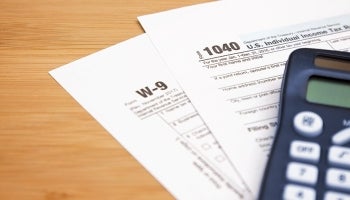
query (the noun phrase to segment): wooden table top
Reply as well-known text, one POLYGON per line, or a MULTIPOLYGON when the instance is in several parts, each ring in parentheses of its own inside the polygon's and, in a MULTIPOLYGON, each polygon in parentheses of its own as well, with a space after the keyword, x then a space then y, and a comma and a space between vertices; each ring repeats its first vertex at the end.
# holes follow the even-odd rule
POLYGON ((0 27, 0 199, 13 200, 33 199, 37 200, 82 199, 129 199, 172 199, 174 198, 105 130, 48 74, 50 70, 107 47, 143 33, 142 29, 138 23, 136 17, 142 15, 203 2, 205 0, 149 0, 145 1, 135 0, 34 0, 0 0, 0 27))

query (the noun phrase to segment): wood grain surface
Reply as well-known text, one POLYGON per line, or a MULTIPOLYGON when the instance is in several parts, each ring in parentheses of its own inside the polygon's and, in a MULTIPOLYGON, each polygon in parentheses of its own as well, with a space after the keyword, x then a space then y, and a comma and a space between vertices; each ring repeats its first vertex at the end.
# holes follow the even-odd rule
POLYGON ((129 0, 0 0, 0 25, 0 200, 22 200, 33 199, 37 200, 84 199, 126 199, 130 200, 149 199, 174 199, 171 195, 104 129, 63 89, 49 76, 48 71, 109 46, 143 33, 142 29, 138 23, 136 17, 142 15, 203 2, 205 0, 149 0, 143 1, 129 0))

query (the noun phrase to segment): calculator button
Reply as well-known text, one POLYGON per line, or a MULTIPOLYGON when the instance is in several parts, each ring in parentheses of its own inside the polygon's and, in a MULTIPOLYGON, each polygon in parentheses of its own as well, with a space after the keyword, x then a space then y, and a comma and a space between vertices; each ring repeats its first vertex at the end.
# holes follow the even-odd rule
POLYGON ((349 170, 345 170, 333 168, 331 168, 327 170, 326 179, 326 185, 330 187, 340 188, 345 189, 350 189, 350 172, 349 170))
POLYGON ((286 200, 312 200, 316 199, 316 194, 315 190, 309 187, 300 186, 289 184, 285 186, 283 194, 283 199, 286 200))
POLYGON ((320 145, 316 143, 312 142, 298 141, 296 140, 292 142, 290 148, 290 156, 293 158, 300 159, 313 162, 318 162, 320 157, 320 145))
POLYGON ((333 135, 332 140, 333 144, 340 145, 342 145, 350 141, 350 128, 346 128, 341 130, 340 131, 333 135))
POLYGON ((342 193, 330 191, 326 192, 326 193, 324 197, 324 200, 350 200, 350 195, 342 193))
POLYGON ((293 124, 296 131, 300 134, 307 137, 315 137, 321 134, 322 132, 323 125, 323 121, 321 117, 317 114, 313 112, 309 111, 302 111, 304 112, 299 112, 294 118, 293 124))
POLYGON ((303 183, 313 185, 315 185, 317 181, 318 174, 318 170, 315 166, 307 164, 300 163, 294 162, 292 162, 288 164, 286 177, 287 177, 288 180, 303 183))
POLYGON ((329 150, 328 157, 329 162, 332 164, 334 164, 348 166, 350 167, 350 148, 338 146, 331 146, 329 150))

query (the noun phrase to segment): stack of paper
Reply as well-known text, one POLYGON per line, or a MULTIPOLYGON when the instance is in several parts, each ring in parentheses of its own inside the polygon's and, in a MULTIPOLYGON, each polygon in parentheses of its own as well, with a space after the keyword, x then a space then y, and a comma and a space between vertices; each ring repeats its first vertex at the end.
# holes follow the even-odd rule
POLYGON ((350 14, 350 4, 349 0, 319 1, 306 1, 296 0, 288 2, 269 0, 261 1, 247 0, 245 1, 220 1, 191 6, 139 17, 140 22, 146 33, 51 71, 50 74, 148 170, 178 199, 257 199, 261 180, 273 139, 277 121, 280 88, 286 60, 290 52, 297 48, 309 47, 350 51, 350 14))

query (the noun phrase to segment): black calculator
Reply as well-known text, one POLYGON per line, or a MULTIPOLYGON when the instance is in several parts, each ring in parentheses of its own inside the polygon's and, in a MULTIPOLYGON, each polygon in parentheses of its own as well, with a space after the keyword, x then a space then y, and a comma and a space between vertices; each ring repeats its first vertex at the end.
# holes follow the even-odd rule
POLYGON ((281 199, 290 200, 350 200, 350 53, 338 51, 304 48, 295 50, 291 53, 287 62, 282 87, 277 133, 265 172, 259 195, 259 200, 277 200, 281 199))

